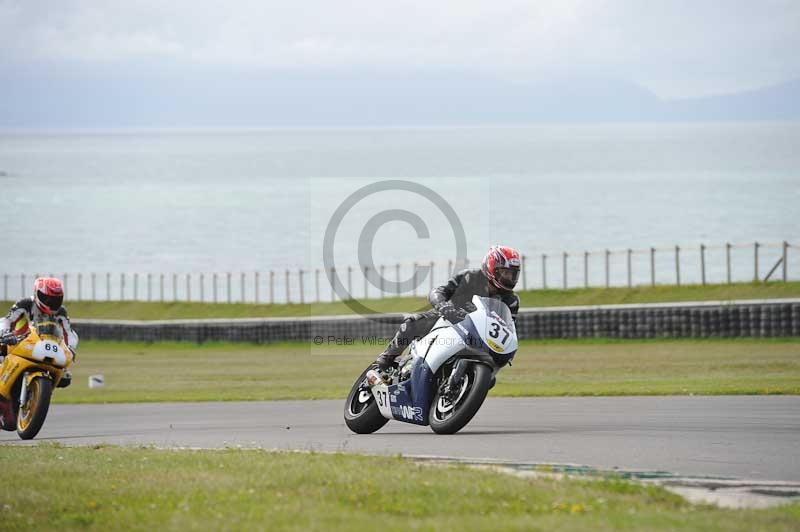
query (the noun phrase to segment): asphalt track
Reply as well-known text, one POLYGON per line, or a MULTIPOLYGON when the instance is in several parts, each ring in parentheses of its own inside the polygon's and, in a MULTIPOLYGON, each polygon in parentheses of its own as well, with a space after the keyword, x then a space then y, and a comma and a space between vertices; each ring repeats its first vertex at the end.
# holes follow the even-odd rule
MULTIPOLYGON (((168 447, 259 447, 263 448, 423 455, 506 460, 514 462, 576 464, 601 468, 668 472, 681 475, 726 477, 759 480, 800 481, 800 396, 734 396, 726 397, 630 397, 490 399, 463 432, 453 436, 438 436, 425 427, 392 422, 373 435, 354 435, 347 429, 342 420, 343 401, 316 401, 81 405, 54 405, 36 441, 53 441, 76 445, 104 443, 129 445, 140 444, 168 447)), ((0 443, 26 445, 12 432, 1 432, 0 443)))

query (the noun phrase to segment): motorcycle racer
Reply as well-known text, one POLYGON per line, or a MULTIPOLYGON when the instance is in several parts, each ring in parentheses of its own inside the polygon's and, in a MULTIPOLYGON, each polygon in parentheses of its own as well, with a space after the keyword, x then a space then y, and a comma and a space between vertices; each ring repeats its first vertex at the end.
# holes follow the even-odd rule
POLYGON ((517 250, 506 246, 492 246, 484 258, 480 268, 466 269, 453 276, 446 284, 433 289, 427 297, 433 308, 428 311, 407 316, 384 352, 377 357, 376 364, 381 371, 387 371, 398 357, 412 341, 427 334, 439 318, 443 317, 454 324, 463 320, 468 313, 463 307, 470 302, 474 295, 485 297, 497 297, 509 307, 515 320, 519 309, 519 298, 513 291, 519 278, 521 266, 521 255, 517 250))
POLYGON ((72 329, 67 310, 63 305, 64 291, 62 282, 56 278, 46 278, 40 277, 35 280, 34 284, 33 295, 18 301, 13 305, 5 318, 0 319, 0 364, 3 360, 7 345, 14 345, 28 332, 30 323, 41 321, 46 317, 57 323, 61 326, 64 340, 75 358, 79 339, 77 333, 72 329))

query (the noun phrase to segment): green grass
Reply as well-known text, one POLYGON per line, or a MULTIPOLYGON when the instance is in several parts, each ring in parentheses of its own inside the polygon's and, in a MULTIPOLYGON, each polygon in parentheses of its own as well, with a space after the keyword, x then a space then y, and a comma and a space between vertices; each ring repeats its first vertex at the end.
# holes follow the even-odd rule
MULTIPOLYGON (((292 343, 257 346, 249 344, 140 344, 85 342, 81 346, 72 387, 56 390, 54 401, 61 403, 316 399, 343 399, 357 376, 381 350, 380 346, 363 345, 359 338, 353 346, 315 346, 311 344, 292 343), (106 388, 88 390, 87 377, 95 372, 106 375, 106 388)), ((644 340, 524 341, 512 367, 503 369, 491 396, 629 395, 680 394, 800 394, 800 338, 783 339, 644 340)))
POLYGON ((267 452, 258 450, 182 451, 110 447, 65 447, 42 445, 33 447, 3 447, 0 459, 3 481, 0 485, 0 526, 7 531, 52 530, 534 530, 797 530, 800 525, 800 504, 764 510, 729 510, 693 505, 659 487, 639 485, 619 480, 586 480, 522 479, 500 473, 456 466, 423 466, 398 457, 375 457, 267 452))
MULTIPOLYGON (((556 290, 535 290, 520 293, 522 307, 541 307, 610 304, 749 299, 760 299, 800 297, 800 282, 773 282, 769 283, 744 283, 711 285, 667 286, 624 288, 599 288, 556 290)), ((71 316, 79 318, 131 319, 140 320, 207 318, 280 317, 350 314, 354 311, 343 302, 328 302, 308 304, 260 304, 234 303, 230 304, 188 303, 106 302, 90 302, 68 301, 67 305, 71 316)), ((412 312, 429 307, 425 298, 394 298, 366 300, 365 305, 375 312, 412 312)), ((0 306, 9 307, 12 302, 0 302, 0 306)))

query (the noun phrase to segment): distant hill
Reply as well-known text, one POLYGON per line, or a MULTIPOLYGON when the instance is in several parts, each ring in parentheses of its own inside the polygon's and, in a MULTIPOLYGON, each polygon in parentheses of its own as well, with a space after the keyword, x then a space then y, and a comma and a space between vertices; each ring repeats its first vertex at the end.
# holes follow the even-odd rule
POLYGON ((136 71, 37 72, 8 72, 0 86, 0 127, 67 128, 77 127, 320 126, 504 124, 540 122, 677 121, 738 120, 800 120, 800 79, 743 93, 680 100, 662 101, 649 91, 631 82, 593 77, 553 79, 536 83, 519 83, 463 72, 262 72, 257 74, 226 71, 171 72, 142 70, 136 71))
POLYGON ((664 104, 668 114, 671 118, 679 120, 800 120, 800 78, 783 83, 760 89, 732 94, 671 101, 664 104))

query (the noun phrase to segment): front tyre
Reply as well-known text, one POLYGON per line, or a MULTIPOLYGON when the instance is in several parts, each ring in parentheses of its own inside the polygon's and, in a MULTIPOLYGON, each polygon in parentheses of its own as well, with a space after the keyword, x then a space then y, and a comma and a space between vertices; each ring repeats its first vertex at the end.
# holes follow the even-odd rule
POLYGON ((44 422, 48 412, 52 393, 52 381, 44 377, 35 377, 28 386, 26 403, 20 406, 17 417, 17 432, 20 438, 24 440, 33 439, 39 432, 44 422))
MULTIPOLYGON (((478 411, 486 397, 491 384, 492 370, 487 366, 479 362, 470 364, 458 389, 444 394, 441 385, 434 398, 429 413, 429 420, 432 430, 439 434, 454 434, 464 427, 478 411)), ((448 376, 443 376, 443 380, 446 380, 448 376)))
POLYGON ((354 432, 358 434, 369 434, 376 431, 385 425, 389 421, 381 413, 369 386, 366 381, 366 373, 374 366, 369 366, 356 381, 349 394, 344 409, 344 417, 346 425, 354 432))

